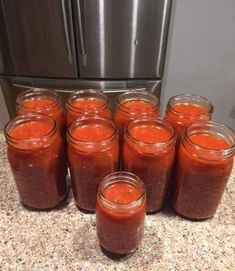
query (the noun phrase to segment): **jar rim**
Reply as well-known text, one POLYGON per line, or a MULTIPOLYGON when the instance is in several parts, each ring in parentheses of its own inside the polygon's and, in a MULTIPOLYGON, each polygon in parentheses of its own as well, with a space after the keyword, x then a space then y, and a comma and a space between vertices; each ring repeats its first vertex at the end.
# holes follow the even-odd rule
MULTIPOLYGON (((52 103, 43 106, 43 109, 49 109, 52 107, 56 107, 56 106, 61 104, 61 100, 59 95, 54 90, 45 88, 30 88, 20 93, 17 97, 16 102, 16 106, 17 110, 20 110, 21 106, 24 105, 23 101, 26 100, 38 100, 33 96, 38 96, 40 100, 40 95, 44 95, 48 94, 54 99, 51 99, 52 103)), ((29 109, 32 108, 38 110, 38 109, 42 109, 42 107, 36 106, 37 107, 25 106, 24 107, 29 109)))
POLYGON ((225 156, 233 155, 235 152, 235 136, 234 132, 229 126, 213 121, 198 121, 189 125, 185 130, 183 134, 183 139, 185 139, 181 142, 186 142, 195 149, 201 151, 211 152, 215 154, 222 154, 225 156), (213 149, 204 147, 192 141, 190 137, 193 134, 202 134, 200 133, 207 134, 213 134, 212 131, 213 128, 220 130, 220 133, 218 131, 217 134, 218 136, 220 134, 220 138, 221 138, 231 145, 227 148, 220 150, 213 149), (200 132, 198 129, 199 127, 203 127, 205 129, 200 132), (221 137, 222 133, 223 131, 223 137, 222 135, 221 137))
POLYGON ((125 101, 125 97, 126 97, 130 96, 130 99, 126 100, 129 101, 134 101, 138 99, 132 98, 131 97, 131 96, 136 95, 141 94, 139 95, 143 95, 146 97, 151 99, 147 100, 141 99, 152 104, 152 107, 147 109, 138 110, 138 112, 151 112, 157 110, 160 106, 160 102, 158 97, 149 91, 141 89, 140 90, 136 89, 134 90, 129 90, 119 95, 116 99, 117 106, 123 111, 128 112, 133 112, 137 111, 133 109, 125 106, 121 100, 124 99, 125 101))
POLYGON ((25 143, 35 145, 34 143, 38 142, 43 143, 44 141, 45 145, 49 138, 50 138, 56 133, 57 129, 56 123, 54 119, 46 115, 37 113, 29 113, 27 114, 18 116, 8 122, 5 126, 4 130, 4 134, 6 139, 9 144, 15 144, 17 145, 18 143, 23 144, 25 143), (12 127, 16 127, 21 124, 26 123, 33 120, 47 120, 45 121, 52 123, 51 128, 48 132, 43 135, 42 136, 29 139, 21 139, 12 137, 9 132, 9 130, 10 132, 12 127))
POLYGON ((202 96, 189 93, 182 93, 184 94, 179 94, 174 96, 169 99, 167 106, 167 110, 168 110, 175 115, 179 116, 177 117, 190 118, 188 119, 202 116, 207 116, 212 114, 214 110, 214 108, 211 102, 206 98, 202 96), (185 114, 177 110, 175 110, 173 105, 177 104, 181 104, 180 99, 194 99, 194 100, 202 103, 208 107, 207 112, 206 112, 202 114, 185 114), (179 100, 179 102, 176 101, 179 100))
POLYGON ((130 172, 124 171, 118 171, 110 174, 104 177, 101 182, 99 186, 98 193, 98 198, 100 198, 102 202, 108 209, 113 210, 124 211, 124 212, 134 208, 136 208, 142 205, 143 201, 146 197, 146 190, 145 185, 141 179, 141 178, 134 174, 130 172), (128 183, 134 185, 139 189, 140 189, 140 193, 139 197, 135 200, 133 202, 124 204, 116 203, 115 203, 111 201, 106 198, 103 192, 108 186, 113 184, 116 183, 128 183))
MULTIPOLYGON (((66 108, 72 111, 77 112, 82 112, 85 110, 77 107, 73 105, 73 101, 77 100, 78 99, 82 99, 86 98, 86 96, 84 97, 79 97, 79 96, 84 94, 84 95, 88 94, 95 95, 100 95, 100 100, 103 100, 104 102, 105 103, 101 105, 96 108, 92 109, 86 109, 85 112, 90 112, 101 111, 109 106, 109 99, 107 95, 100 90, 92 89, 83 89, 79 90, 76 90, 72 93, 69 96, 66 103, 66 108)), ((88 96, 87 96, 88 99, 90 97, 88 96)))
POLYGON ((86 146, 97 144, 104 144, 113 140, 114 140, 114 138, 118 136, 118 129, 115 123, 111 120, 110 119, 98 116, 85 116, 78 118, 70 123, 70 124, 67 131, 67 140, 77 145, 81 145, 86 146), (111 135, 106 138, 96 141, 85 141, 77 139, 72 135, 71 130, 74 127, 78 127, 81 125, 87 124, 85 123, 88 122, 96 122, 94 121, 100 122, 104 122, 102 123, 109 124, 113 129, 113 131, 111 135))
POLYGON ((138 118, 129 122, 125 129, 125 136, 129 139, 135 143, 139 145, 146 146, 152 146, 159 147, 159 148, 171 145, 175 143, 176 141, 176 134, 175 130, 171 124, 167 121, 160 117, 159 117, 156 119, 151 118, 147 117, 141 117, 143 118, 138 118), (147 142, 136 139, 131 135, 130 130, 130 126, 133 125, 140 123, 142 122, 143 124, 144 122, 149 123, 153 123, 157 126, 155 127, 160 127, 160 125, 168 128, 169 131, 171 131, 171 134, 170 138, 164 141, 160 142, 147 142))

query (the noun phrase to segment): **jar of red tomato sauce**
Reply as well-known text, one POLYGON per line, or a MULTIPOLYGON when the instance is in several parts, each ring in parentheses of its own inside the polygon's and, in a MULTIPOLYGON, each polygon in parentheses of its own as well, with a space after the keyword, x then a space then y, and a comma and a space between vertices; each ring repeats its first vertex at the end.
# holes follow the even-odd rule
POLYGON ((123 140, 124 130, 128 122, 137 118, 146 116, 155 118, 156 119, 159 115, 159 106, 160 106, 158 97, 154 95, 148 91, 139 90, 131 90, 133 91, 128 91, 122 94, 117 97, 115 114, 114 117, 115 122, 118 126, 120 135, 120 139, 123 140))
POLYGON ((73 192, 78 208, 84 211, 95 212, 96 198, 99 185, 103 177, 112 172, 117 170, 119 159, 118 135, 116 125, 108 119, 95 116, 93 117, 86 117, 75 120, 69 127, 67 135, 68 141, 68 158, 73 192))
POLYGON ((65 133, 65 129, 66 127, 64 110, 62 106, 61 100, 57 93, 54 90, 35 88, 37 89, 30 89, 23 92, 19 94, 16 100, 16 110, 18 115, 23 115, 29 113, 38 113, 42 114, 47 115, 53 118, 58 126, 58 128, 62 135, 65 133))
POLYGON ((147 212, 155 212, 160 210, 163 206, 165 202, 168 190, 169 182, 172 166, 174 161, 176 137, 174 129, 169 123, 160 119, 154 120, 146 118, 142 118, 129 122, 125 133, 123 151, 123 167, 125 171, 129 171, 135 174, 141 178, 145 184, 147 196, 147 212))
POLYGON ((9 163, 13 174, 22 204, 26 207, 39 210, 50 209, 58 206, 67 198, 67 188, 65 171, 66 165, 64 147, 61 137, 57 129, 55 121, 51 118, 47 116, 39 114, 27 114, 15 118, 8 123, 5 128, 5 135, 8 147, 8 151, 7 151, 9 163))
POLYGON ((146 201, 145 188, 144 184, 139 177, 128 172, 115 172, 105 177, 100 185, 97 197, 96 214, 96 223, 98 240, 103 251, 110 256, 120 255, 126 255, 135 251, 138 247, 142 239, 144 231, 144 224, 146 208, 146 201))
POLYGON ((172 194, 172 208, 180 215, 192 219, 204 219, 213 217, 217 209, 232 169, 233 167, 233 159, 235 151, 235 137, 233 132, 230 128, 218 123, 209 121, 207 122, 196 122, 190 125, 186 130, 183 136, 177 159, 177 171, 173 185, 172 194))
POLYGON ((80 117, 97 115, 103 117, 105 117, 111 119, 111 111, 108 97, 105 94, 98 90, 90 89, 87 89, 83 90, 79 90, 71 94, 68 99, 66 104, 67 116, 67 126, 73 121, 80 117))
POLYGON ((203 120, 210 120, 213 112, 213 107, 211 103, 205 98, 197 95, 189 94, 181 94, 170 98, 170 99, 167 105, 165 119, 172 124, 176 131, 178 138, 180 139, 185 128, 186 128, 192 123, 196 121, 203 120))

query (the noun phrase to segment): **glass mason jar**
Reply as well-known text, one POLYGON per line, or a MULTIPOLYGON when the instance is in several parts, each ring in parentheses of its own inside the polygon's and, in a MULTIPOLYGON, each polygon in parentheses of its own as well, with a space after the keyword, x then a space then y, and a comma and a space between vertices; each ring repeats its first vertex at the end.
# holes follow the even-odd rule
POLYGON ((8 147, 7 153, 9 162, 18 190, 21 201, 25 207, 41 210, 55 208, 67 198, 66 169, 66 165, 64 147, 61 137, 57 130, 55 121, 51 118, 44 115, 31 113, 26 115, 19 116, 10 121, 5 128, 5 135, 8 147))
POLYGON ((165 119, 172 124, 176 131, 179 140, 180 139, 185 128, 186 128, 192 123, 196 121, 204 120, 206 121, 211 120, 212 115, 213 111, 213 107, 211 103, 205 98, 197 95, 189 94, 181 94, 170 98, 170 99, 167 105, 165 119))
POLYGON ((128 172, 115 172, 105 177, 100 185, 97 197, 96 214, 96 223, 98 240, 103 251, 110 255, 125 255, 135 251, 138 247, 142 239, 144 232, 144 224, 146 208, 146 202, 145 187, 140 178, 133 174, 128 172))
POLYGON ((111 111, 108 97, 105 94, 98 90, 90 89, 86 89, 84 90, 80 90, 76 91, 70 95, 68 99, 66 104, 67 116, 67 127, 73 121, 80 117, 96 115, 103 117, 105 117, 111 119, 111 111))
POLYGON ((165 202, 168 190, 169 183, 172 166, 174 161, 176 136, 174 129, 169 123, 160 119, 155 120, 146 118, 137 119, 128 123, 125 133, 123 151, 123 167, 125 171, 129 171, 135 174, 141 178, 145 184, 147 196, 147 212, 155 212, 160 210, 163 206, 165 202))
POLYGON ((196 122, 192 124, 186 129, 181 142, 177 159, 177 171, 173 185, 171 198, 172 202, 172 208, 180 215, 192 219, 204 219, 213 217, 216 211, 233 167, 233 158, 235 151, 235 137, 233 131, 229 128, 221 124, 210 121, 206 122, 196 122))
POLYGON ((54 90, 36 88, 34 89, 30 89, 23 92, 19 94, 16 100, 16 111, 18 115, 23 115, 29 113, 38 113, 46 115, 51 117, 55 120, 61 135, 64 135, 66 127, 64 109, 63 109, 61 100, 59 96, 54 90))
POLYGON ((159 108, 160 106, 158 97, 152 94, 151 92, 142 90, 132 90, 126 92, 122 94, 117 97, 115 114, 114 117, 115 122, 118 126, 120 135, 121 142, 123 140, 124 130, 128 122, 137 118, 146 116, 155 118, 156 119, 159 115, 159 108))
POLYGON ((103 177, 112 172, 117 170, 119 161, 119 156, 118 135, 116 125, 109 119, 94 116, 92 117, 88 117, 80 118, 72 122, 72 123, 69 127, 67 134, 68 142, 68 159, 71 176, 71 179, 73 192, 78 208, 84 211, 95 212, 96 198, 99 185, 103 177))

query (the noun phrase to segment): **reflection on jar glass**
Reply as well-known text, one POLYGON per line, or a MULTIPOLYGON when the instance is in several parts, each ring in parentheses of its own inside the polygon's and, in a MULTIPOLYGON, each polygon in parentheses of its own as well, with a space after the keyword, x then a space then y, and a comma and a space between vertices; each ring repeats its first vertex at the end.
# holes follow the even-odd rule
POLYGON ((185 217, 193 219, 206 219, 214 216, 220 201, 229 177, 233 167, 233 159, 235 151, 235 139, 233 131, 229 128, 221 124, 211 121, 197 122, 190 125, 184 133, 177 158, 177 171, 173 185, 172 193, 171 197, 173 209, 179 214, 185 217))

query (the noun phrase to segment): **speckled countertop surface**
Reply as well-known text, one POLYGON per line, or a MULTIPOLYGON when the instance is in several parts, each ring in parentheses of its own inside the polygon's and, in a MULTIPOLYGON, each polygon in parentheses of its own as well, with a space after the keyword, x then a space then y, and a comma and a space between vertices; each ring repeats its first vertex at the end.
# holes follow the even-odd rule
POLYGON ((35 271, 44 270, 52 271, 57 270, 133 270, 218 270, 235 270, 235 169, 230 179, 221 204, 215 217, 209 221, 199 222, 191 222, 180 218, 167 209, 146 218, 145 236, 140 247, 135 254, 117 261, 109 259, 101 252, 96 238, 95 215, 84 214, 77 210, 71 192, 66 206, 61 210, 46 212, 34 212, 26 210, 20 205, 14 182, 6 158, 6 148, 3 137, 0 133, 0 270, 4 271, 13 270, 35 271))

